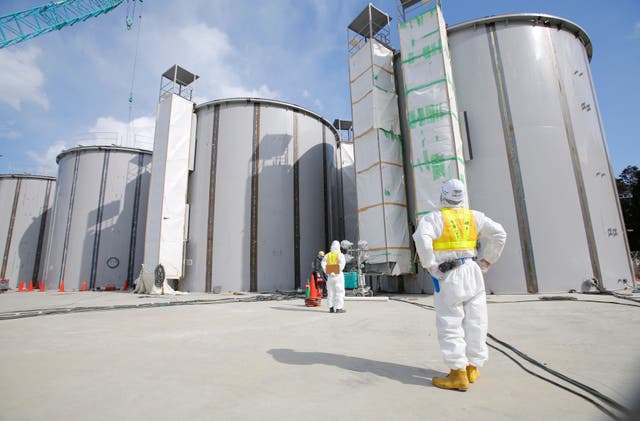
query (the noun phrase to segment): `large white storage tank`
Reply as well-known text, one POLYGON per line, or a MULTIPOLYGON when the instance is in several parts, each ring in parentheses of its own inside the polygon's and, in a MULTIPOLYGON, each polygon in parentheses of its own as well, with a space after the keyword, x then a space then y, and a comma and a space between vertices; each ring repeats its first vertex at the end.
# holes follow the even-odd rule
POLYGON ((607 289, 621 288, 632 280, 627 242, 589 66, 592 50, 589 38, 579 26, 560 18, 544 15, 519 14, 489 17, 449 27, 448 32, 452 63, 463 133, 468 133, 468 151, 471 158, 466 164, 471 205, 503 224, 508 232, 508 240, 502 259, 487 276, 487 289, 495 293, 557 292, 589 288, 593 278, 607 289))
POLYGON ((186 275, 179 286, 181 290, 210 292, 215 290, 258 291, 289 290, 303 286, 311 269, 310 265, 319 250, 325 250, 337 234, 337 168, 335 164, 338 133, 324 118, 297 106, 272 100, 242 98, 213 101, 196 106, 197 121, 195 155, 195 167, 189 178, 188 200, 190 212, 185 271, 186 275))
POLYGON ((18 287, 20 282, 28 282, 33 281, 33 286, 37 287, 43 275, 43 264, 48 232, 53 204, 56 181, 54 177, 31 175, 0 175, 0 249, 3 253, 0 274, 0 278, 9 280, 9 288, 14 289, 18 287))
POLYGON ((97 289, 112 285, 122 289, 126 280, 130 285, 140 272, 143 256, 148 190, 150 174, 151 153, 145 150, 112 146, 90 146, 67 149, 58 155, 58 180, 49 247, 46 262, 46 285, 48 289, 58 288, 63 279, 66 289, 79 289, 86 279, 88 289, 97 289))

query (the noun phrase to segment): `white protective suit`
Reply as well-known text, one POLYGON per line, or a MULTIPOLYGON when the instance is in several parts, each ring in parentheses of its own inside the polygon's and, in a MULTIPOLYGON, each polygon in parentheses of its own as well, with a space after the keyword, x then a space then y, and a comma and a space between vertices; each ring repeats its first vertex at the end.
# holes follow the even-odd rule
MULTIPOLYGON (((480 266, 472 259, 476 254, 476 250, 444 251, 434 251, 432 241, 441 237, 443 230, 443 220, 440 210, 428 214, 421 218, 417 229, 413 236, 422 266, 430 271, 439 281, 440 292, 434 292, 434 302, 436 313, 436 326, 443 359, 450 369, 465 369, 469 364, 481 368, 488 358, 488 351, 486 340, 488 321, 483 273, 480 266), (443 262, 467 257, 463 264, 443 274, 437 270, 437 265, 443 262)), ((478 211, 472 211, 475 221, 479 240, 486 239, 482 244, 482 256, 478 256, 492 264, 499 258, 506 240, 506 234, 502 226, 478 211)), ((457 207, 448 203, 446 207, 457 207)))
MULTIPOLYGON (((331 245, 330 252, 339 252, 338 261, 340 273, 337 274, 333 273, 327 273, 328 277, 327 282, 327 301, 330 308, 334 308, 336 310, 343 309, 344 305, 345 287, 345 282, 343 272, 343 270, 346 264, 346 260, 344 254, 340 252, 340 243, 337 241, 333 241, 331 245)), ((326 274, 326 269, 328 256, 328 252, 324 257, 321 264, 323 270, 326 274)))

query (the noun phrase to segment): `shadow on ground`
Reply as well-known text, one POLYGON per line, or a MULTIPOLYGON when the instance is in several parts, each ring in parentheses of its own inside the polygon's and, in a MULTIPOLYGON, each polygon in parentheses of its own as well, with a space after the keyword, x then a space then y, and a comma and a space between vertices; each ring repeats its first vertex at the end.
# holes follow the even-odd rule
POLYGON ((432 387, 431 380, 433 376, 443 374, 440 372, 422 368, 380 361, 357 357, 353 357, 344 355, 320 352, 302 352, 289 349, 272 349, 267 352, 277 361, 285 364, 298 365, 308 365, 319 364, 338 367, 346 370, 363 373, 370 373, 407 384, 426 386, 432 387))
POLYGON ((311 311, 320 312, 328 312, 328 308, 318 306, 314 307, 307 307, 303 304, 302 304, 298 306, 283 307, 271 306, 270 308, 274 310, 287 311, 294 311, 301 312, 299 311, 307 312, 311 311))

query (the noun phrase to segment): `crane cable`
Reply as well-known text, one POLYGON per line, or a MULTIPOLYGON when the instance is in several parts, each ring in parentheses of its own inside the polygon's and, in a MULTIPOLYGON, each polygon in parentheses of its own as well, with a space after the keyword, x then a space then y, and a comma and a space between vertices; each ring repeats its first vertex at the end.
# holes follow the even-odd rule
MULTIPOLYGON (((127 146, 135 146, 135 136, 132 132, 132 117, 134 97, 135 74, 136 72, 140 35, 142 24, 142 10, 144 4, 142 0, 139 0, 141 4, 139 12, 136 38, 133 64, 132 69, 130 93, 128 100, 129 105, 128 116, 128 121, 126 135, 126 142, 127 146), (133 141, 130 142, 130 137, 134 137, 133 141)), ((133 18, 135 15, 135 5, 138 0, 132 0, 127 6, 127 15, 126 20, 127 30, 130 30, 133 25, 133 18), (133 3, 131 14, 130 13, 130 4, 133 3)))
POLYGON ((133 25, 133 19, 135 15, 135 1, 137 0, 127 0, 127 6, 125 23, 128 31, 129 30, 131 29, 133 25))

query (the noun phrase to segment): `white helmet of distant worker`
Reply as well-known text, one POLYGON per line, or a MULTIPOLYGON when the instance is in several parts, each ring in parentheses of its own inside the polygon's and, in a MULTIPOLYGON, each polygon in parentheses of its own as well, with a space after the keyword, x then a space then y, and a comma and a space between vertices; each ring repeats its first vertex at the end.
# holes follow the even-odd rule
POLYGON ((464 184, 460 180, 456 179, 450 179, 443 184, 442 188, 441 197, 441 201, 443 205, 450 207, 458 207, 463 206, 466 193, 466 189, 464 184))

